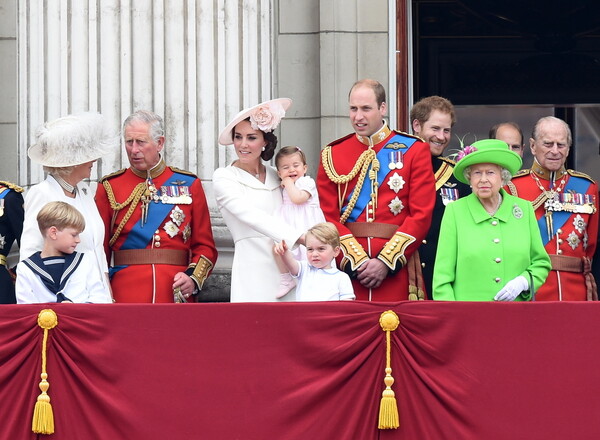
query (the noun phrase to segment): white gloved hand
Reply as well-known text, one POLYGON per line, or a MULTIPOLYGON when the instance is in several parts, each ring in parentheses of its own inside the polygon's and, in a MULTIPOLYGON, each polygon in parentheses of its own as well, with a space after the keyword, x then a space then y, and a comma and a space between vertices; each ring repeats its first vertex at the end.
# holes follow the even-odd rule
POLYGON ((515 299, 520 293, 529 289, 529 284, 525 277, 519 276, 508 282, 494 297, 494 300, 499 301, 514 301, 515 299))

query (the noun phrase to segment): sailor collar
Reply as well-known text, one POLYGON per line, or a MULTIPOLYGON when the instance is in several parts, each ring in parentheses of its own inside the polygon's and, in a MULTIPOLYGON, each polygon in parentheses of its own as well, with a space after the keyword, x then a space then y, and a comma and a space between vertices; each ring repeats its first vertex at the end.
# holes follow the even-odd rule
POLYGON ((366 136, 356 135, 357 139, 363 144, 367 146, 371 147, 383 141, 390 135, 391 131, 387 125, 387 124, 384 120, 382 128, 375 133, 370 136, 366 136))
POLYGON ((148 177, 152 179, 157 177, 161 175, 166 168, 166 164, 162 156, 157 164, 149 170, 142 171, 138 170, 133 167, 130 167, 131 171, 137 176, 143 179, 147 179, 148 177))
POLYGON ((557 180, 563 177, 567 173, 566 169, 564 165, 556 172, 552 172, 541 166, 535 159, 531 169, 531 171, 540 178, 547 180, 552 180, 552 176, 554 173, 554 180, 557 180))

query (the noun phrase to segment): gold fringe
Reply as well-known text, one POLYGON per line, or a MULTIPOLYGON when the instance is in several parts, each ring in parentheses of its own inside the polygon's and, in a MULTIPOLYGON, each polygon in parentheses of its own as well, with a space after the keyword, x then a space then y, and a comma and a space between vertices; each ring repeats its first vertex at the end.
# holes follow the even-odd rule
POLYGON ((47 393, 49 386, 48 377, 46 369, 47 357, 47 343, 50 329, 54 328, 58 324, 57 315, 52 309, 46 309, 39 312, 37 323, 44 331, 42 345, 42 354, 41 352, 42 364, 41 381, 39 385, 41 392, 37 399, 34 409, 32 421, 32 431, 37 434, 54 434, 54 422, 53 411, 49 396, 47 393))
POLYGON ((382 329, 386 334, 386 363, 384 383, 386 387, 382 394, 380 405, 378 429, 395 429, 399 427, 399 415, 394 391, 391 388, 394 382, 392 375, 391 360, 391 351, 390 332, 396 330, 400 322, 396 313, 389 309, 381 314, 379 322, 382 329))

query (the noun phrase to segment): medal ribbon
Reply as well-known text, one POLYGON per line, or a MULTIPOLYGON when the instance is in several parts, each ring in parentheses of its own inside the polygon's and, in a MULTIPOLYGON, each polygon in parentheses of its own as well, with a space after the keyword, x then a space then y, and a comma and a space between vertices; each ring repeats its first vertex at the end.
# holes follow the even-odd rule
MULTIPOLYGON (((408 150, 416 141, 416 139, 406 137, 396 133, 377 154, 377 158, 380 163, 380 168, 377 174, 377 180, 380 187, 382 185, 386 177, 391 172, 396 170, 390 170, 389 165, 392 160, 391 156, 389 153, 392 148, 387 145, 396 144, 403 144, 407 147, 399 149, 397 147, 396 150, 400 150, 404 155, 408 150)), ((371 185, 364 184, 361 189, 359 196, 355 205, 346 222, 355 222, 365 209, 371 197, 371 185)), ((352 198, 353 191, 349 196, 348 201, 352 198)), ((344 206, 340 212, 344 212, 346 206, 344 206)))
MULTIPOLYGON (((570 211, 547 211, 546 215, 542 215, 538 221, 543 243, 545 246, 552 238, 548 232, 548 224, 546 216, 547 215, 551 216, 551 221, 556 230, 563 227, 572 214, 570 211)), ((590 185, 589 181, 572 175, 564 188, 563 193, 574 191, 574 192, 582 194, 586 193, 590 185)))

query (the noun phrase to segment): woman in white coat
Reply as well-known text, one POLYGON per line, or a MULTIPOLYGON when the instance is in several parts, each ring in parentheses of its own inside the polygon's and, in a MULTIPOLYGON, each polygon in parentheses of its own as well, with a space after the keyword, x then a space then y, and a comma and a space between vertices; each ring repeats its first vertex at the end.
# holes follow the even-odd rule
POLYGON ((36 132, 36 143, 29 148, 28 155, 31 160, 42 165, 47 175, 45 180, 31 187, 25 195, 24 203, 25 215, 20 250, 20 261, 43 249, 43 239, 36 220, 37 214, 44 205, 51 201, 62 201, 70 204, 83 214, 86 224, 85 230, 80 234, 81 241, 76 250, 90 255, 106 287, 109 288, 107 260, 104 249, 104 227, 94 200, 94 191, 83 179, 89 179, 94 162, 105 154, 116 150, 119 138, 110 132, 102 115, 95 113, 85 113, 78 115, 69 115, 43 124, 36 132))
MULTIPOLYGON (((280 180, 275 169, 264 162, 272 159, 277 143, 277 137, 272 133, 291 104, 291 100, 287 98, 280 98, 265 102, 242 111, 226 126, 219 136, 219 143, 223 145, 233 144, 238 159, 226 167, 217 169, 213 176, 214 191, 217 205, 233 237, 235 247, 232 271, 231 294, 231 302, 262 302, 277 301, 276 296, 279 287, 280 273, 275 261, 272 249, 273 243, 284 240, 289 244, 298 244, 302 239, 303 231, 296 230, 279 219, 276 214, 282 202, 280 180)), ((287 301, 294 300, 294 296, 290 293, 278 301, 287 301)))

